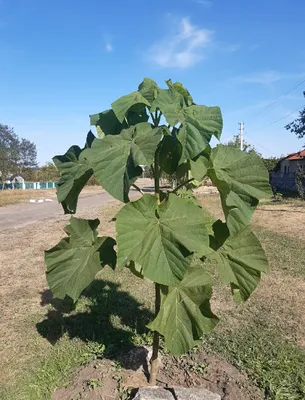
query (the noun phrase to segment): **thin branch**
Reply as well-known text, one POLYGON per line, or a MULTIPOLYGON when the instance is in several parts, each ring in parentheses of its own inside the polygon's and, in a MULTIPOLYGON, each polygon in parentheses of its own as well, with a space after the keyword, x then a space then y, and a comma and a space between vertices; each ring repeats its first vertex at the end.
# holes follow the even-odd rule
POLYGON ((131 185, 137 190, 143 195, 144 195, 144 192, 135 184, 131 185))
POLYGON ((153 121, 154 126, 157 127, 158 125, 158 123, 154 115, 152 114, 154 113, 150 113, 150 115, 153 121))
POLYGON ((186 181, 185 181, 179 185, 172 191, 169 193, 175 193, 182 187, 195 180, 193 179, 195 178, 192 178, 190 179, 186 181))

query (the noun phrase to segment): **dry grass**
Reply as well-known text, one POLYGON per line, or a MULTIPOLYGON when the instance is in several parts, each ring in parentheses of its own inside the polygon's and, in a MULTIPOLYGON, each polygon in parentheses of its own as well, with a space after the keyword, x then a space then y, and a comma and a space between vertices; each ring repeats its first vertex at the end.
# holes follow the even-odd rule
MULTIPOLYGON (((43 314, 46 307, 41 308, 41 293, 48 287, 45 276, 44 251, 53 246, 64 236, 63 228, 69 216, 64 216, 55 221, 48 221, 38 226, 33 224, 23 228, 0 233, 0 301, 1 305, 0 322, 0 335, 1 339, 0 350, 0 357, 2 364, 0 376, 0 384, 18 376, 27 360, 32 358, 38 348, 48 346, 48 342, 40 337, 31 321, 27 321, 30 315, 34 315, 38 312, 43 314)), ((115 202, 109 204, 103 209, 94 208, 78 214, 80 217, 89 218, 99 217, 102 222, 100 226, 100 233, 106 235, 114 235, 114 222, 111 222, 111 218, 119 208, 119 204, 115 202)))
MULTIPOLYGON (((267 205, 262 204, 257 209, 253 217, 252 224, 255 228, 261 228, 279 233, 302 240, 305 240, 305 231, 301 228, 305 226, 305 201, 296 200, 290 202, 269 204, 267 205)), ((218 194, 214 194, 212 195, 200 195, 199 199, 202 205, 208 209, 216 218, 224 219, 220 199, 218 194)))
MULTIPOLYGON (((43 319, 50 306, 41 304, 41 294, 47 287, 42 251, 55 245, 64 235, 62 228, 69 217, 64 216, 56 220, 48 221, 40 225, 31 225, 18 229, 0 233, 0 301, 2 305, 0 316, 0 356, 1 362, 0 385, 16 384, 28 366, 36 367, 44 355, 52 350, 52 345, 37 332, 35 325, 43 319)), ((262 241, 271 264, 271 272, 263 277, 261 284, 250 300, 245 305, 239 306, 232 301, 229 291, 216 283, 213 300, 213 309, 226 320, 226 328, 243 329, 250 321, 259 320, 262 326, 267 320, 279 333, 282 337, 292 340, 300 346, 305 348, 305 270, 302 274, 304 255, 304 236, 302 235, 303 209, 285 204, 285 211, 282 205, 270 206, 262 205, 254 216, 253 227, 262 241), (281 239, 285 241, 285 245, 281 246, 281 239), (294 241, 295 236, 298 240, 294 241)), ((122 289, 145 303, 149 309, 152 303, 152 294, 147 284, 122 272, 114 274, 110 271, 105 271, 106 279, 120 285, 122 289)), ((114 235, 115 226, 111 219, 121 205, 117 202, 106 204, 103 208, 93 208, 78 215, 87 218, 100 218, 101 222, 100 230, 101 234, 114 235)), ((199 199, 216 217, 222 217, 219 199, 217 195, 207 195, 199 199)), ((88 187, 89 193, 95 190, 88 187)))
POLYGON ((53 200, 56 196, 56 190, 54 189, 49 189, 47 190, 8 190, 0 191, 0 207, 6 206, 8 205, 22 203, 27 202, 31 199, 48 198, 52 198, 53 200))
MULTIPOLYGON (((49 198, 54 200, 56 197, 56 189, 42 189, 40 190, 8 190, 0 191, 0 207, 16 204, 29 202, 30 199, 34 199, 36 200, 49 198)), ((104 192, 104 190, 99 186, 86 186, 83 190, 81 195, 86 196, 104 192)))

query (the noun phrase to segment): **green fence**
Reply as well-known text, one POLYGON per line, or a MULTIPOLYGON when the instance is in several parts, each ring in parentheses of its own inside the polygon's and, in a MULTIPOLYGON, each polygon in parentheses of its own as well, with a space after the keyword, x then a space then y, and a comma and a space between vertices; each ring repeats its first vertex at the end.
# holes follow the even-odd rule
MULTIPOLYGON (((13 183, 5 183, 4 186, 4 190, 20 189, 27 190, 31 189, 33 190, 38 189, 36 190, 43 189, 49 189, 56 188, 56 186, 57 182, 26 182, 22 183, 20 182, 17 182, 13 183)), ((0 190, 2 189, 2 185, 0 182, 0 190)))

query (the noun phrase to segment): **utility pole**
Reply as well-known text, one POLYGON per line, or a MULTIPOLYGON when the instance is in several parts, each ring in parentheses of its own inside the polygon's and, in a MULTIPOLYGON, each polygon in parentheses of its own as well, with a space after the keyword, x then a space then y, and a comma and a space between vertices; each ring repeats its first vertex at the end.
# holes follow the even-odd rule
POLYGON ((239 123, 240 129, 239 127, 240 133, 240 150, 243 151, 244 149, 244 123, 242 122, 239 123))

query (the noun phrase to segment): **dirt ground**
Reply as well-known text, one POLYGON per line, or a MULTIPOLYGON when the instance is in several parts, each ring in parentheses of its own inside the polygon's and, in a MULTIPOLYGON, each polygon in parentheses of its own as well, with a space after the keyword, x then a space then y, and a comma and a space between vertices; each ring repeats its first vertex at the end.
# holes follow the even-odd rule
MULTIPOLYGON (((54 220, 45 221, 42 225, 30 225, 23 228, 0 232, 0 301, 1 305, 0 322, 0 357, 1 361, 0 386, 6 382, 15 380, 21 375, 25 365, 31 361, 37 349, 46 349, 50 344, 34 330, 37 315, 44 315, 46 307, 41 305, 41 294, 47 287, 43 257, 44 250, 54 245, 64 236, 62 229, 67 218, 63 216, 54 220), (31 320, 31 315, 35 316, 35 321, 31 320)), ((283 319, 279 326, 290 324, 289 333, 298 344, 305 347, 305 281, 298 276, 288 275, 278 271, 264 276, 261 284, 250 301, 256 303, 272 316, 274 305, 278 311, 274 318, 283 319)), ((247 377, 224 361, 212 358, 193 361, 207 366, 202 374, 193 372, 191 367, 185 371, 175 358, 167 357, 164 363, 160 380, 167 383, 175 377, 175 383, 183 385, 202 385, 218 392, 227 400, 252 399, 262 399, 260 392, 249 384, 247 377)), ((253 226, 304 240, 305 208, 278 204, 278 205, 261 205, 254 215, 253 226)), ((114 234, 114 223, 111 219, 120 206, 118 202, 113 202, 102 208, 96 207, 81 213, 80 217, 91 218, 99 217, 102 222, 100 228, 101 234, 114 234)), ((216 313, 230 315, 237 307, 229 297, 222 303, 217 301, 215 296, 212 307, 216 313)), ((208 194, 201 198, 202 203, 217 216, 221 216, 219 199, 216 195, 208 194)), ((112 383, 113 391, 117 390, 121 383, 113 378, 113 371, 109 371, 103 379, 112 383)), ((89 375, 82 371, 82 383, 89 379, 100 379, 92 375, 92 368, 100 374, 100 369, 89 365, 89 375)), ((87 382, 84 389, 80 389, 80 381, 73 384, 79 390, 89 391, 94 382, 87 382)), ((106 359, 102 369, 104 374, 109 365, 106 359)), ((53 399, 77 399, 80 397, 57 397, 53 399)), ((232 317, 231 324, 237 321, 232 317)), ((128 370, 123 379, 128 377, 128 370)))
MULTIPOLYGON (((172 386, 176 386, 205 388, 220 395, 223 400, 263 400, 263 395, 259 389, 249 383, 248 377, 244 374, 240 373, 237 369, 225 361, 214 356, 205 356, 198 354, 190 360, 188 359, 177 360, 175 357, 167 356, 162 357, 162 366, 159 372, 158 386, 171 388, 172 386)), ((105 400, 122 399, 127 399, 127 395, 132 395, 137 391, 133 388, 143 387, 147 386, 147 373, 149 369, 148 361, 143 357, 143 362, 136 365, 126 365, 118 370, 116 363, 108 359, 101 360, 92 362, 88 365, 80 369, 76 374, 72 383, 68 387, 56 390, 52 396, 52 400, 75 400, 85 398, 89 400, 101 399, 105 400)), ((147 350, 142 347, 134 350, 147 350)))

